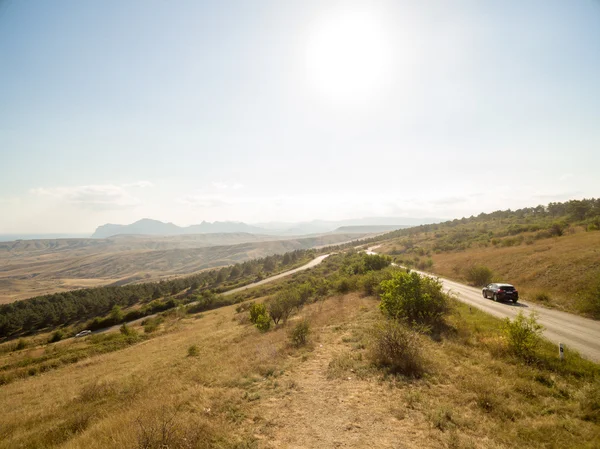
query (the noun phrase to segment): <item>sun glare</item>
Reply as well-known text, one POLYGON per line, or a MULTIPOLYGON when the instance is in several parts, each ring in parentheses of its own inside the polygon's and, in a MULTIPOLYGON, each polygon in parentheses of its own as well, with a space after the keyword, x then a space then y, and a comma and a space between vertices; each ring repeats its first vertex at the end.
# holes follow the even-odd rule
POLYGON ((359 11, 343 11, 323 18, 315 23, 311 29, 306 48, 306 70, 309 83, 320 95, 336 102, 351 103, 367 101, 385 86, 390 78, 391 54, 389 40, 382 20, 371 12, 359 11))

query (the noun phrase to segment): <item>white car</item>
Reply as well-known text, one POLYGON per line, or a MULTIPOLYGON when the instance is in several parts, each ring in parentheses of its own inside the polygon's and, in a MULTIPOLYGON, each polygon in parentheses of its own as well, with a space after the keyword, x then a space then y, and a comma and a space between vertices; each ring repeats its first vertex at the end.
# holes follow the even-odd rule
POLYGON ((91 334, 91 330, 83 330, 75 335, 75 338, 87 336, 87 335, 91 334))

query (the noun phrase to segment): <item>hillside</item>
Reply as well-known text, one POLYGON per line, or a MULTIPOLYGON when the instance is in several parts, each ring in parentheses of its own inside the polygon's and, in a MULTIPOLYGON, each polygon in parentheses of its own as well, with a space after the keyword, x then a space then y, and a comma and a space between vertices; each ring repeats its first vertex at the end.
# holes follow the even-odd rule
POLYGON ((552 204, 514 211, 501 211, 438 224, 411 228, 382 236, 379 240, 381 245, 377 251, 394 257, 398 263, 435 273, 449 278, 476 284, 469 276, 469 271, 474 267, 485 267, 491 269, 491 277, 487 282, 508 282, 516 285, 524 299, 571 312, 600 318, 600 215, 599 200, 593 199, 552 204))
POLYGON ((284 240, 280 237, 275 237, 239 233, 235 234, 209 234, 167 237, 120 236, 108 239, 79 239, 33 240, 0 243, 0 304, 39 295, 81 288, 155 280, 191 273, 204 269, 289 251, 342 242, 361 237, 365 234, 340 234, 284 240))
POLYGON ((500 321, 453 302, 441 334, 409 333, 412 351, 406 354, 417 362, 409 371, 395 373, 373 357, 377 332, 383 324, 379 297, 364 290, 372 276, 385 280, 398 269, 391 268, 348 276, 349 269, 367 258, 351 254, 332 256, 316 268, 269 286, 245 292, 244 297, 270 304, 280 295, 311 285, 316 288, 288 320, 261 333, 250 321, 247 302, 197 314, 178 310, 163 315, 159 321, 106 334, 48 344, 42 335, 20 345, 0 344, 0 370, 5 377, 23 371, 25 378, 15 378, 0 387, 0 428, 4 429, 0 447, 126 448, 147 447, 201 448, 360 447, 395 448, 400 440, 407 448, 438 448, 573 447, 594 448, 600 444, 600 417, 598 413, 600 368, 568 351, 564 363, 558 363, 553 345, 542 344, 535 352, 535 362, 525 362, 509 352, 500 321), (306 343, 290 338, 303 320, 309 324, 306 343), (326 282, 331 287, 318 291, 326 282))

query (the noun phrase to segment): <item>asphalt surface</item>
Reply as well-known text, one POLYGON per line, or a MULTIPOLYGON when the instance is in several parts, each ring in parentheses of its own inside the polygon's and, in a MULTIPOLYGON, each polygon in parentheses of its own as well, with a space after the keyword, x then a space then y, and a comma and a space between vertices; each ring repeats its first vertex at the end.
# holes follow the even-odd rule
MULTIPOLYGON (((413 270, 420 274, 440 278, 445 289, 456 295, 458 300, 475 307, 498 318, 513 318, 521 311, 526 315, 533 311, 537 313, 537 321, 544 326, 544 336, 549 340, 557 344, 557 355, 558 353, 558 343, 563 343, 566 347, 576 350, 583 356, 596 362, 600 362, 600 322, 568 313, 546 308, 542 306, 524 301, 520 301, 515 304, 511 302, 496 302, 490 299, 484 299, 481 289, 472 287, 428 273, 413 270)), ((366 251, 371 254, 377 254, 372 251, 378 247, 371 247, 366 251)))

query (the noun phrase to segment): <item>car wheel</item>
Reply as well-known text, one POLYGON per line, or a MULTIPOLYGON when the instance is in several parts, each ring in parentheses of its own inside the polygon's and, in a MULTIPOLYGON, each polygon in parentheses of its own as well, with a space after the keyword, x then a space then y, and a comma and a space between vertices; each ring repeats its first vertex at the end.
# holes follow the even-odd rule
POLYGON ((515 303, 515 305, 518 301, 518 299, 513 299, 513 303, 515 303))
POLYGON ((493 300, 497 302, 498 301, 498 297, 497 294, 494 294, 493 296, 493 300))
POLYGON ((482 292, 483 298, 486 299, 487 299, 487 296, 485 292, 482 292))

